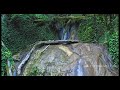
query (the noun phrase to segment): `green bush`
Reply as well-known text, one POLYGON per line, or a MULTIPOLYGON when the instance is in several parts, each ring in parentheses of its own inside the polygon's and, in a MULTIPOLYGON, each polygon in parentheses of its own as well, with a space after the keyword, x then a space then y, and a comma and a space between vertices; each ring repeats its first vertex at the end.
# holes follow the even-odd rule
POLYGON ((118 32, 119 31, 117 31, 113 32, 113 33, 108 41, 108 49, 110 53, 111 57, 112 55, 113 62, 113 66, 116 68, 120 67, 119 66, 119 42, 118 37, 119 39, 118 32))

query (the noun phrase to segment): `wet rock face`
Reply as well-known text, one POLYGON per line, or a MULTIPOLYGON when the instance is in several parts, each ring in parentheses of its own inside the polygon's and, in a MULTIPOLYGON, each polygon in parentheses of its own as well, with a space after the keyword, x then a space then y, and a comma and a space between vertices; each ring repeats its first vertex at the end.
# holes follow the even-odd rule
POLYGON ((31 56, 29 60, 25 66, 24 68, 25 68, 22 73, 23 76, 112 76, 117 75, 114 71, 110 66, 111 66, 111 62, 107 57, 105 53, 107 53, 108 52, 104 52, 104 48, 102 46, 98 46, 93 44, 89 44, 85 43, 86 44, 80 43, 76 43, 78 44, 64 45, 50 45, 47 49, 43 51, 43 49, 47 46, 44 46, 35 50, 34 51, 31 56))

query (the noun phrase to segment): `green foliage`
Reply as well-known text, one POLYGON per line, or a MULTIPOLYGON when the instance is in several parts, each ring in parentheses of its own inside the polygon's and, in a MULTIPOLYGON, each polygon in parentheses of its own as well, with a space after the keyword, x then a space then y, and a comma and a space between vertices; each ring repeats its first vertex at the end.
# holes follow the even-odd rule
POLYGON ((93 18, 89 16, 86 16, 86 20, 82 20, 79 27, 78 32, 78 37, 81 42, 93 42, 94 40, 94 35, 93 22, 93 18))
POLYGON ((119 42, 118 37, 119 39, 118 32, 118 31, 114 32, 113 33, 108 41, 108 48, 109 46, 108 50, 109 50, 111 57, 112 55, 113 62, 113 66, 116 68, 120 67, 119 66, 119 42))
POLYGON ((55 35, 51 32, 52 31, 48 29, 50 28, 46 26, 47 27, 41 27, 39 30, 39 34, 40 32, 39 38, 44 41, 50 40, 54 40, 55 39, 55 35))
POLYGON ((109 39, 110 39, 110 33, 111 32, 107 31, 99 38, 99 43, 107 44, 109 39))
POLYGON ((83 42, 92 42, 93 38, 93 29, 90 27, 86 28, 88 29, 84 28, 85 29, 81 30, 80 31, 78 34, 79 40, 83 42))
POLYGON ((114 31, 111 35, 110 32, 105 32, 105 34, 100 38, 99 42, 105 44, 108 48, 108 50, 112 58, 113 63, 113 67, 118 68, 119 66, 119 42, 118 37, 119 39, 118 31, 114 31))
POLYGON ((55 36, 51 31, 49 27, 49 25, 44 26, 40 27, 38 27, 36 23, 32 22, 37 18, 42 18, 40 19, 45 20, 49 18, 47 15, 43 14, 34 14, 36 15, 32 14, 8 14, 6 15, 5 16, 5 17, 2 22, 2 39, 7 47, 14 53, 12 54, 14 54, 27 47, 27 45, 29 45, 37 41, 47 40, 54 39, 55 39, 55 36))
POLYGON ((12 56, 12 54, 7 48, 2 46, 1 50, 2 54, 1 63, 1 74, 2 76, 6 76, 7 74, 7 68, 8 70, 7 66, 8 68, 7 64, 7 60, 9 60, 12 67, 13 67, 14 63, 12 56))

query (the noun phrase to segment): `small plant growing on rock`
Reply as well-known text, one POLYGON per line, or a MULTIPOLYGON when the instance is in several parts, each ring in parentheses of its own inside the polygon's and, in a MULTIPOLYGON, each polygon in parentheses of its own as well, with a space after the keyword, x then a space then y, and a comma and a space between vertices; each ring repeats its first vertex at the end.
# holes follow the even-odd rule
POLYGON ((37 67, 33 67, 32 69, 28 74, 28 76, 37 76, 39 73, 39 69, 37 67))

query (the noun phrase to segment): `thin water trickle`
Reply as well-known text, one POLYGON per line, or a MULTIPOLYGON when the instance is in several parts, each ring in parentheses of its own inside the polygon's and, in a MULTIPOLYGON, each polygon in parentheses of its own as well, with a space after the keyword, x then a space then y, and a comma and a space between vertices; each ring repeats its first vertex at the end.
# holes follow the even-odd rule
POLYGON ((81 64, 82 60, 81 58, 78 62, 77 75, 78 76, 83 76, 83 68, 81 64))

